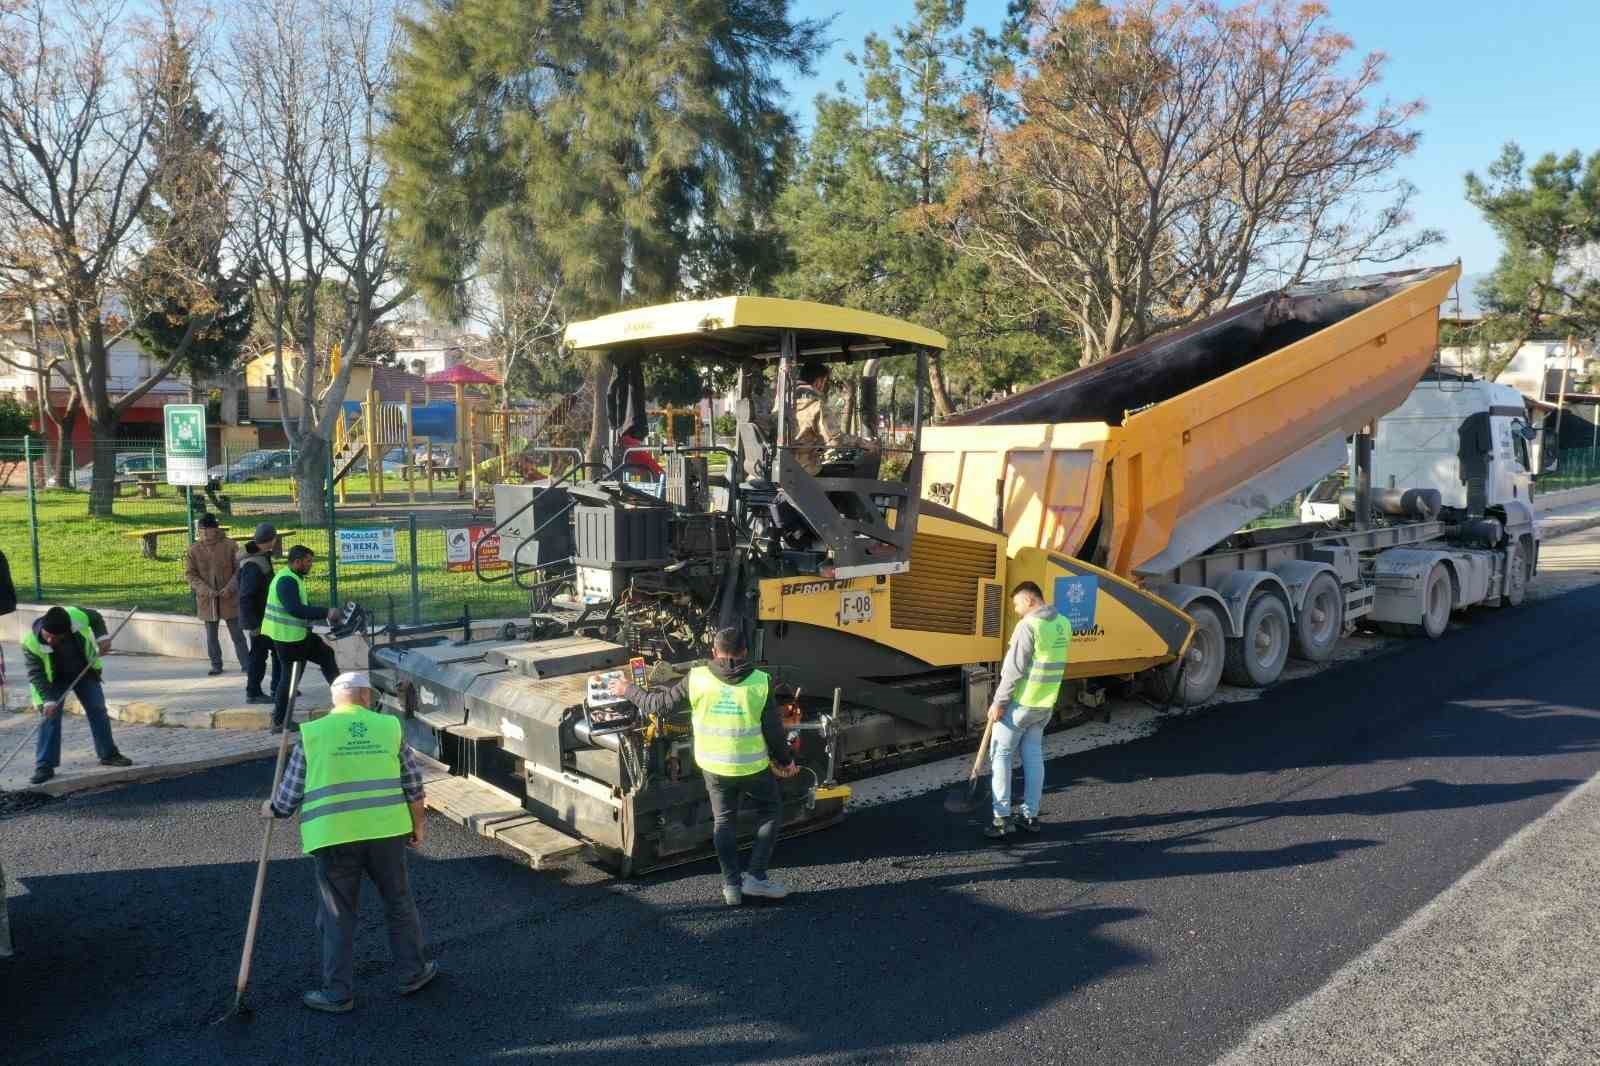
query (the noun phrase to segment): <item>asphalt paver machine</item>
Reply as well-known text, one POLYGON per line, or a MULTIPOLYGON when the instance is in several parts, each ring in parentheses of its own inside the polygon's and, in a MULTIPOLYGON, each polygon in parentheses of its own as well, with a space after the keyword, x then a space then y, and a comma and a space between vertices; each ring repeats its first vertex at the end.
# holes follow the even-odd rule
MULTIPOLYGON (((1076 581, 1094 588, 1071 671, 1077 676, 1136 672, 1177 659, 1194 631, 1188 615, 1112 573, 1032 546, 1008 553, 1008 536, 993 524, 921 497, 921 436, 929 355, 946 345, 933 331, 878 315, 811 303, 750 296, 642 308, 571 325, 567 343, 627 369, 644 360, 685 360, 738 378, 737 444, 663 450, 663 477, 646 484, 630 476, 638 457, 620 453, 611 467, 579 464, 538 484, 496 486, 496 533, 510 569, 480 576, 513 581, 530 595, 528 617, 495 624, 490 637, 439 627, 389 626, 375 642, 370 661, 385 709, 405 718, 412 743, 449 766, 452 775, 429 787, 456 819, 525 852, 536 865, 585 849, 624 875, 710 853, 711 816, 685 712, 657 718, 605 697, 596 675, 626 668, 651 684, 669 681, 708 656, 711 636, 724 625, 745 628, 756 664, 772 675, 800 774, 785 782, 785 833, 823 827, 844 814, 850 780, 960 745, 980 729, 1010 625, 1008 588, 1026 578, 1067 595, 1076 581), (915 366, 914 411, 908 435, 810 462, 792 439, 797 369, 802 362, 863 363, 864 379, 891 356, 915 366)), ((860 400, 868 433, 875 427, 873 390, 864 386, 860 400)))

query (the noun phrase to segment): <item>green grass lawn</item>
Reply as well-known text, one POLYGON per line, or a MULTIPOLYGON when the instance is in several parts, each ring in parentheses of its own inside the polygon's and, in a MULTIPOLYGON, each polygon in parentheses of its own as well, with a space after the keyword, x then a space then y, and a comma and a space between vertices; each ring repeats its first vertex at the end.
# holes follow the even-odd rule
MULTIPOLYGON (((125 534, 142 529, 187 526, 183 500, 165 488, 166 494, 153 501, 128 497, 118 500, 113 518, 92 518, 87 515, 87 493, 58 490, 40 491, 37 505, 42 598, 47 602, 116 607, 138 605, 147 610, 189 613, 194 601, 183 575, 186 534, 171 535, 160 539, 157 559, 142 558, 139 539, 125 534)), ((417 533, 418 606, 422 620, 458 618, 465 602, 475 618, 520 617, 527 613, 526 595, 508 580, 483 584, 470 572, 447 572, 444 528, 422 528, 417 533)), ((266 490, 275 483, 261 482, 227 488, 236 512, 232 518, 220 516, 241 545, 259 521, 271 521, 280 528, 298 530, 285 539, 285 547, 302 542, 319 554, 310 582, 313 597, 328 598, 328 535, 326 529, 303 529, 289 501, 286 481, 276 500, 266 490), (244 497, 234 489, 261 490, 244 497)), ((406 524, 397 523, 395 564, 341 564, 337 592, 341 601, 358 600, 380 621, 388 620, 390 595, 398 621, 409 621, 412 613, 411 546, 406 524)), ((26 491, 0 491, 0 548, 7 556, 20 600, 35 599, 26 491)), ((379 525, 348 514, 339 518, 342 527, 379 525)))

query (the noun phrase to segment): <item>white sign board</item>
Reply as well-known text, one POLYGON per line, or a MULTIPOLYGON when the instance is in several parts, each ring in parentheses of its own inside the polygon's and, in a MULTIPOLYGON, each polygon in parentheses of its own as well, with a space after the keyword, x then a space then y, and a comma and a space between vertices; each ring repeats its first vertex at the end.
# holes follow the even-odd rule
POLYGON ((166 404, 164 410, 165 475, 167 483, 176 486, 203 487, 207 484, 207 467, 206 406, 198 404, 166 404))
POLYGON ((338 528, 338 557, 340 564, 376 564, 396 562, 395 533, 393 527, 338 528))

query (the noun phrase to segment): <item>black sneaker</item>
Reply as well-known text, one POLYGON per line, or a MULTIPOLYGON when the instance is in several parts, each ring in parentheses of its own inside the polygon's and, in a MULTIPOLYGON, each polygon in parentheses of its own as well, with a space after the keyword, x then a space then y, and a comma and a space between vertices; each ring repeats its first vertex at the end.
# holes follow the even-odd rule
POLYGON ((45 767, 41 766, 36 768, 30 779, 30 784, 39 785, 45 783, 54 776, 54 770, 49 767, 45 767))
POLYGON ((990 825, 983 830, 984 836, 990 839, 1004 839, 1010 830, 1010 819, 994 817, 990 825))
POLYGON ((246 696, 247 703, 254 704, 269 704, 273 702, 271 697, 263 693, 247 693, 246 696))
POLYGON ((1041 832, 1042 827, 1040 821, 1037 817, 1023 817, 1020 821, 1021 828, 1026 832, 1036 834, 1041 832))
POLYGON ((127 767, 133 765, 133 761, 119 752, 109 757, 99 760, 101 765, 111 767, 127 767))
POLYGON ((210 669, 207 676, 219 676, 224 672, 222 667, 218 666, 210 669))
POLYGON ((274 735, 283 734, 284 728, 282 724, 275 723, 270 727, 269 732, 274 735))

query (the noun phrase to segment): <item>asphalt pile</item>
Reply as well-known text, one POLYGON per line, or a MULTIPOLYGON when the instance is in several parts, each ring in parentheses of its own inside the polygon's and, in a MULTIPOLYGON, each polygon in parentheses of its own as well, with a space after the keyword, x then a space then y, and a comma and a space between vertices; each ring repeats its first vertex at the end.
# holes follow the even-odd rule
POLYGON ((12 792, 0 788, 0 818, 23 813, 37 808, 50 802, 53 797, 40 793, 26 791, 12 792))

